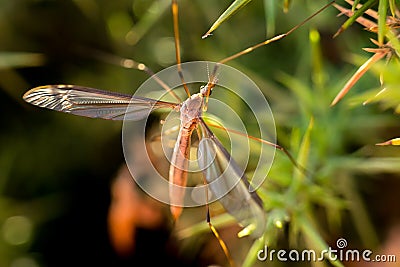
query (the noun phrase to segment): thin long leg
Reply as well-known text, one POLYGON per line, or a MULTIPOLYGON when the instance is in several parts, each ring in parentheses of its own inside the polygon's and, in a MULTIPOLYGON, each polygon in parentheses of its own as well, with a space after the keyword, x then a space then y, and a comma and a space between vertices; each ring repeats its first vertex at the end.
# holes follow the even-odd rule
POLYGON ((226 128, 216 124, 208 123, 207 124, 208 126, 216 128, 225 130, 225 131, 233 133, 238 135, 243 136, 248 138, 273 147, 283 152, 288 158, 295 167, 305 175, 307 176, 309 172, 308 173, 307 169, 300 165, 290 153, 288 150, 283 147, 279 145, 260 138, 254 137, 233 129, 226 128))
POLYGON ((172 0, 172 5, 173 23, 174 33, 175 45, 175 49, 176 61, 179 75, 187 95, 190 97, 190 93, 188 88, 184 80, 184 78, 181 66, 180 44, 179 28, 178 17, 178 5, 177 0, 172 0))
MULTIPOLYGON (((211 220, 208 201, 207 200, 206 202, 206 220, 209 227, 211 231, 216 238, 228 261, 231 267, 235 267, 236 265, 232 257, 226 244, 221 237, 218 232, 216 228, 212 225, 211 220)), ((206 187, 205 194, 206 200, 210 199, 209 198, 207 183, 207 182, 204 176, 203 177, 203 183, 206 187)), ((198 136, 202 136, 201 135, 199 128, 196 128, 198 136)))
POLYGON ((231 267, 235 267, 236 265, 232 257, 226 244, 220 236, 218 232, 211 222, 209 208, 208 203, 207 206, 207 222, 211 231, 217 239, 229 263, 231 267))

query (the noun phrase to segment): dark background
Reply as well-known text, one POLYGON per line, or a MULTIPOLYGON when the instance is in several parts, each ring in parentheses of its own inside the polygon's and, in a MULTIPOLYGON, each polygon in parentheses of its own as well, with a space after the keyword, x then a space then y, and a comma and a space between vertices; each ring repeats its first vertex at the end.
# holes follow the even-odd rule
MULTIPOLYGON (((167 207, 161 208, 165 223, 152 227, 140 223, 135 236, 135 249, 122 257, 112 245, 108 231, 107 218, 111 201, 111 184, 124 162, 121 143, 121 122, 115 122, 83 118, 40 109, 25 103, 22 99, 23 93, 36 86, 51 84, 76 84, 132 94, 148 77, 144 73, 110 64, 98 57, 98 51, 137 60, 157 71, 175 63, 173 41, 172 18, 168 1, 97 0, 75 1, 40 0, 1 0, 0 5, 0 231, 0 266, 138 266, 145 261, 151 266, 157 264, 180 266, 211 263, 221 258, 207 252, 207 244, 194 246, 192 255, 185 254, 184 244, 171 233, 172 226, 167 207), (146 29, 134 45, 125 35, 135 26, 139 25, 151 13, 155 19, 153 24, 144 24, 146 29), (22 222, 6 226, 11 218, 25 218, 22 222), (148 9, 157 2, 163 11, 148 9), (11 232, 11 242, 6 232, 11 232)), ((311 116, 316 119, 316 130, 312 137, 310 168, 320 170, 315 182, 351 204, 337 211, 340 223, 333 222, 334 230, 322 231, 326 242, 333 244, 338 237, 345 236, 353 247, 371 247, 377 250, 384 248, 392 228, 398 225, 399 173, 396 148, 375 148, 374 144, 399 135, 398 118, 391 110, 383 110, 377 105, 363 107, 357 99, 350 100, 336 108, 329 108, 329 103, 357 67, 349 62, 351 53, 369 56, 360 48, 373 46, 367 39, 375 35, 363 31, 361 26, 355 25, 336 39, 331 37, 345 19, 336 17, 337 11, 331 7, 289 37, 228 63, 249 75, 266 94, 275 116, 279 142, 296 153, 301 135, 306 129, 311 116), (318 29, 321 36, 320 46, 322 71, 315 70, 316 49, 310 43, 309 28, 318 29), (322 74, 326 85, 317 87, 314 74, 322 74), (374 231, 360 236, 359 230, 364 223, 374 231), (351 180, 352 187, 347 191, 343 189, 343 176, 351 180), (360 206, 367 216, 367 223, 354 212, 360 206), (390 157, 394 159, 390 168, 378 159, 390 157), (372 159, 377 165, 361 165, 364 159, 372 159), (300 84, 297 91, 288 89, 296 81, 300 84), (284 80, 283 72, 296 80, 284 80), (310 88, 307 95, 303 88, 310 88)), ((266 38, 265 10, 262 1, 253 1, 218 29, 214 35, 205 40, 199 38, 228 5, 229 1, 211 1, 180 1, 180 27, 183 61, 200 60, 217 61, 266 38)), ((277 33, 284 32, 321 7, 320 1, 294 1, 287 14, 282 12, 283 1, 275 1, 275 27, 277 33)), ((378 76, 369 73, 357 85, 351 94, 380 86, 378 76)), ((276 171, 272 170, 272 184, 278 179, 284 180, 284 174, 279 174, 282 157, 278 155, 276 171)), ((317 215, 323 225, 330 225, 324 216, 317 215)), ((219 246, 211 242, 213 250, 219 250, 219 246)), ((313 204, 318 208, 327 209, 324 205, 313 204)))

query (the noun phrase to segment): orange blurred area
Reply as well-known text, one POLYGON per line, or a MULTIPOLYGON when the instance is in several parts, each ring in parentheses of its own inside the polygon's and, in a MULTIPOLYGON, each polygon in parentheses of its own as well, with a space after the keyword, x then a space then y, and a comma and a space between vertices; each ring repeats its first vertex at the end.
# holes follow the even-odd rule
POLYGON ((166 220, 165 206, 153 199, 138 190, 135 183, 126 166, 124 165, 119 171, 111 187, 112 197, 108 217, 108 222, 111 241, 118 254, 122 255, 122 256, 133 252, 135 245, 135 240, 136 228, 156 229, 162 227, 162 225, 166 220))

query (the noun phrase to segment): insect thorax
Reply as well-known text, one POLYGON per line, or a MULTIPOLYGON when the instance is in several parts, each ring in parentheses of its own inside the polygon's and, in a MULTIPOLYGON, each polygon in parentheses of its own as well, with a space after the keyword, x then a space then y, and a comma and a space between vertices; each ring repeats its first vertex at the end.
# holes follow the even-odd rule
POLYGON ((180 110, 181 114, 180 113, 181 124, 184 125, 190 122, 195 119, 199 118, 202 114, 203 101, 203 97, 202 94, 198 93, 193 95, 182 103, 180 110))

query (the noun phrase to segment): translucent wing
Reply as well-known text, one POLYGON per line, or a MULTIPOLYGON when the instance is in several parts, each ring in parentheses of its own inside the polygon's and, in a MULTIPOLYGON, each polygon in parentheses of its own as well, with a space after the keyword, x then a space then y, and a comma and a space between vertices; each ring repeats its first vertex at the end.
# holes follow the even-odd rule
POLYGON ((259 237, 263 234, 266 222, 262 201, 253 189, 250 193, 251 188, 244 173, 233 160, 228 152, 208 127, 202 118, 199 118, 199 126, 201 137, 198 153, 198 161, 212 193, 222 197, 218 200, 223 206, 228 213, 235 217, 237 221, 249 231, 252 236, 259 237))
POLYGON ((114 120, 139 120, 145 118, 152 110, 160 108, 175 108, 178 104, 171 103, 142 97, 132 97, 131 95, 114 92, 100 90, 92 88, 72 85, 48 85, 34 88, 25 93, 23 99, 27 102, 37 106, 54 110, 86 117, 99 118, 114 120))

